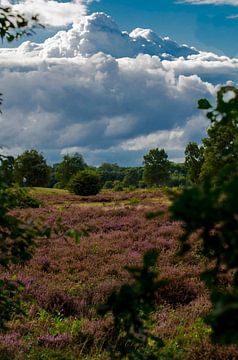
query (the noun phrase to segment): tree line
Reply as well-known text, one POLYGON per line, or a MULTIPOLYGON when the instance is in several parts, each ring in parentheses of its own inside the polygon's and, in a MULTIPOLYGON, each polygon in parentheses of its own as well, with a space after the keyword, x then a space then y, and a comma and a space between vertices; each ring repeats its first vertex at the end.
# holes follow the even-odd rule
POLYGON ((228 151, 227 147, 227 143, 231 144, 237 133, 237 129, 235 125, 231 125, 228 129, 227 127, 221 129, 214 126, 208 129, 208 136, 202 140, 201 146, 195 142, 189 142, 185 149, 185 159, 183 163, 177 163, 168 160, 168 156, 166 152, 163 148, 154 148, 144 155, 143 166, 135 167, 123 167, 115 163, 103 163, 97 167, 88 165, 81 154, 77 152, 64 155, 62 161, 51 166, 47 164, 47 161, 43 155, 35 149, 27 150, 15 158, 11 156, 0 155, 0 180, 9 185, 16 183, 21 186, 58 188, 65 189, 69 188, 71 179, 78 173, 87 170, 95 173, 98 178, 99 176, 100 188, 111 189, 118 191, 128 188, 132 190, 138 188, 147 188, 164 186, 175 187, 183 187, 187 185, 197 184, 205 179, 208 174, 214 175, 219 167, 223 166, 227 160, 219 153, 228 151))
POLYGON ((111 189, 118 191, 128 188, 132 190, 136 188, 141 188, 165 186, 184 186, 187 180, 187 169, 184 163, 176 163, 168 160, 168 156, 164 149, 155 148, 150 150, 144 157, 143 166, 137 167, 123 167, 115 163, 104 163, 97 167, 91 166, 84 161, 83 156, 79 153, 68 154, 64 155, 62 161, 51 166, 47 164, 44 155, 35 149, 27 150, 15 158, 11 156, 0 155, 0 180, 9 185, 16 183, 21 186, 58 188, 67 189, 69 185, 71 178, 80 172, 87 170, 93 171, 99 176, 101 185, 104 189, 111 189))

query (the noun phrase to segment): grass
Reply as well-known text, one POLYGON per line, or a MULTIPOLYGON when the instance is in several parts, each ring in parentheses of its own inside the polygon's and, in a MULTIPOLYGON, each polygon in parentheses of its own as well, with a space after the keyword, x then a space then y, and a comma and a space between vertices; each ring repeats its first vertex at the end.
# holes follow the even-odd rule
POLYGON ((64 189, 47 188, 41 187, 32 187, 34 188, 30 188, 30 193, 32 196, 47 195, 53 195, 51 194, 58 195, 65 195, 69 194, 69 191, 64 189))
POLYGON ((149 190, 138 189, 134 191, 128 191, 128 190, 117 192, 113 192, 108 190, 104 190, 100 192, 97 196, 90 196, 84 197, 71 194, 68 190, 56 189, 42 188, 31 188, 30 193, 32 196, 47 202, 51 205, 55 206, 58 210, 63 210, 69 206, 78 207, 84 206, 93 207, 97 206, 107 208, 107 207, 128 206, 144 205, 153 203, 160 204, 170 204, 170 201, 165 193, 161 190, 157 190, 147 189, 149 190))

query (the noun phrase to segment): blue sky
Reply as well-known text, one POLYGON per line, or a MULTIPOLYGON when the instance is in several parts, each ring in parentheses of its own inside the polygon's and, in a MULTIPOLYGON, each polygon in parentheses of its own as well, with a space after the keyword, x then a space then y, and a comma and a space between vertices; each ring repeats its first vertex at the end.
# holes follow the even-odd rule
POLYGON ((99 11, 104 11, 113 17, 122 29, 130 30, 136 27, 146 27, 151 28, 159 34, 163 36, 169 36, 180 43, 186 43, 191 46, 195 46, 201 50, 212 51, 230 56, 238 56, 238 47, 237 43, 238 27, 238 19, 229 19, 228 17, 238 13, 238 6, 224 5, 217 6, 213 5, 201 5, 179 4, 172 0, 102 0, 99 2, 94 2, 90 7, 90 12, 99 11))
MULTIPOLYGON (((226 55, 232 57, 238 57, 238 47, 237 43, 238 25, 238 18, 229 18, 238 15, 238 0, 218 0, 221 3, 229 3, 234 5, 218 5, 210 4, 197 5, 186 3, 178 3, 178 1, 172 0, 98 0, 91 3, 87 8, 87 14, 98 11, 107 13, 112 16, 122 30, 130 31, 137 27, 151 28, 162 36, 168 36, 179 43, 185 43, 190 46, 194 46, 203 51, 211 51, 221 55, 226 55)), ((53 35, 58 29, 51 29, 48 25, 45 31, 37 31, 37 35, 32 38, 35 41, 40 42, 53 35)), ((213 2, 217 0, 187 0, 188 1, 209 2, 213 2)), ((71 2, 68 0, 58 0, 59 3, 66 3, 71 2)), ((16 46, 14 43, 9 46, 16 46)), ((19 0, 27 2, 29 0, 19 0)))

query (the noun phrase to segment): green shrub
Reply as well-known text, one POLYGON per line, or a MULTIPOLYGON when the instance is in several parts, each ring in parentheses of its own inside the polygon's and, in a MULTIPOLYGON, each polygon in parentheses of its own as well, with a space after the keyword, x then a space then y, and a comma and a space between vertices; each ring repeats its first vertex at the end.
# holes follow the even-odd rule
POLYGON ((133 197, 134 198, 130 198, 127 203, 129 204, 127 205, 138 205, 140 203, 140 199, 133 197))
POLYGON ((117 191, 123 191, 124 187, 123 189, 123 183, 121 181, 117 180, 115 180, 113 184, 113 191, 119 192, 117 191))
POLYGON ((113 187, 113 181, 109 180, 105 182, 103 187, 106 189, 112 189, 113 187))
POLYGON ((96 171, 90 170, 85 170, 79 172, 71 178, 70 182, 69 183, 69 190, 77 195, 86 196, 92 195, 96 195, 100 190, 101 189, 101 185, 100 178, 96 171))
POLYGON ((139 182, 139 186, 137 186, 141 189, 145 189, 147 187, 146 183, 142 180, 140 181, 139 182))
POLYGON ((16 208, 39 208, 43 206, 43 203, 36 199, 30 196, 27 192, 27 190, 23 189, 18 186, 13 186, 15 187, 10 187, 5 190, 6 194, 7 192, 8 197, 14 199, 13 204, 14 204, 13 207, 16 208))
POLYGON ((136 186, 132 185, 128 185, 130 186, 126 187, 126 191, 130 192, 131 191, 135 191, 136 190, 136 186))

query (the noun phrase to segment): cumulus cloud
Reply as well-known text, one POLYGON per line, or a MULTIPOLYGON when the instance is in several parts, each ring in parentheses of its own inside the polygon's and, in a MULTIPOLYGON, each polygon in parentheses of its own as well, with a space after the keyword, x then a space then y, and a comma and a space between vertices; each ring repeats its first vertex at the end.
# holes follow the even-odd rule
MULTIPOLYGON (((158 48, 158 54, 149 54, 139 53, 137 41, 144 35, 144 43, 150 50, 151 42, 161 38, 146 29, 136 29, 131 35, 121 32, 113 20, 101 14, 94 14, 73 27, 74 32, 60 32, 53 38, 41 44, 26 42, 16 49, 0 49, 0 59, 1 89, 4 93, 4 101, 3 114, 0 118, 0 144, 14 150, 35 147, 43 151, 51 160, 56 161, 60 154, 77 150, 81 152, 89 163, 99 164, 103 161, 116 161, 124 165, 141 164, 143 154, 151 147, 164 147, 169 153, 171 159, 182 159, 184 147, 188 141, 195 140, 200 141, 204 135, 207 124, 206 117, 197 110, 197 100, 203 96, 212 100, 220 84, 229 80, 238 81, 237 68, 238 60, 195 51, 183 56, 170 55, 169 46, 165 57, 158 48), (116 47, 125 37, 127 46, 116 47), (84 51, 85 47, 91 51, 84 51)), ((174 48, 181 49, 178 43, 174 48)))
POLYGON ((84 15, 86 15, 87 11, 87 5, 92 1, 88 0, 76 0, 65 2, 60 2, 56 0, 20 0, 16 1, 10 0, 1 0, 0 3, 5 6, 12 6, 13 9, 27 15, 37 14, 41 23, 48 26, 59 27, 65 26, 77 21, 84 15))
POLYGON ((61 31, 51 38, 47 39, 43 44, 38 44, 27 42, 20 46, 19 51, 21 53, 49 58, 62 57, 74 57, 78 55, 90 56, 100 51, 115 57, 134 57, 141 53, 152 55, 160 55, 161 57, 170 59, 181 56, 186 57, 193 54, 198 54, 198 51, 194 48, 179 44, 167 37, 163 38, 159 36, 149 29, 145 29, 137 28, 129 34, 121 31, 113 19, 109 16, 103 13, 95 13, 91 15, 83 17, 77 22, 73 26, 69 31, 61 31))

